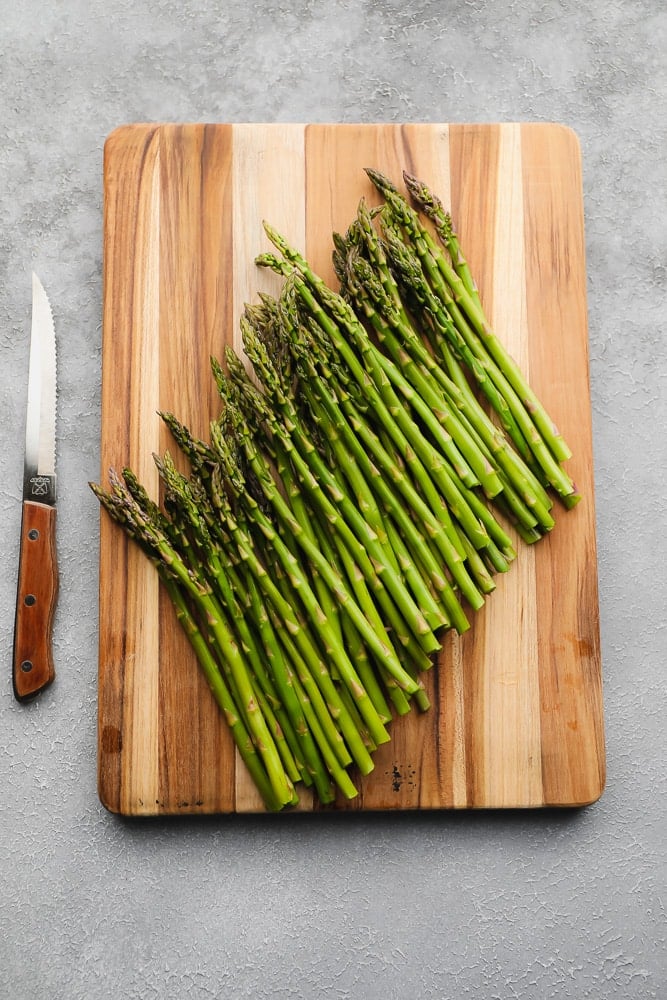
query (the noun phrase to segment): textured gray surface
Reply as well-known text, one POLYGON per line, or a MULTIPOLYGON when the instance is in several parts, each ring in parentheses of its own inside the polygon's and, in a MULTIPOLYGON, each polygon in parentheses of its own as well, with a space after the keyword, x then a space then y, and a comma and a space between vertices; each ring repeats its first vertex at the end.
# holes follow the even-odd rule
POLYGON ((0 83, 0 502, 2 529, 0 746, 0 996, 18 1000, 242 997, 433 998, 642 1000, 667 996, 665 885, 665 463, 665 127, 667 19, 660 0, 399 2, 294 0, 236 2, 143 0, 35 0, 28 4, 2 3, 0 83), (98 511, 85 485, 98 474, 101 282, 101 159, 104 136, 119 123, 146 121, 459 121, 538 120, 564 121, 578 132, 583 151, 608 768, 608 788, 599 803, 580 813, 298 817, 122 822, 104 812, 95 788, 98 511), (39 272, 54 304, 60 359, 59 439, 61 597, 55 625, 58 684, 29 707, 13 702, 10 674, 31 268, 39 272))

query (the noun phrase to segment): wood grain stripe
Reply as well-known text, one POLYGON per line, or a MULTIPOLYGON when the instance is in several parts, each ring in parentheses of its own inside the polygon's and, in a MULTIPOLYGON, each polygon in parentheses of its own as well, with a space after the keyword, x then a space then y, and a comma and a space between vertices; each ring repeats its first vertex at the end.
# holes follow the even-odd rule
MULTIPOLYGON (((137 302, 141 305, 141 283, 136 266, 127 269, 141 234, 146 238, 146 201, 143 184, 144 164, 155 162, 155 137, 157 128, 116 129, 106 141, 104 155, 104 301, 102 356, 103 377, 101 402, 105 427, 101 452, 101 480, 105 482, 109 467, 122 467, 130 457, 131 420, 127 387, 132 382, 133 358, 139 349, 132 333, 137 302), (116 373, 123 373, 123 398, 120 406, 116 373)), ((131 664, 135 656, 133 626, 137 618, 126 597, 130 568, 130 545, 121 531, 103 515, 100 525, 100 550, 101 580, 105 573, 107 555, 113 552, 114 570, 100 590, 98 741, 98 785, 102 802, 110 811, 120 811, 126 801, 121 792, 131 747, 132 726, 127 722, 131 664)))
MULTIPOLYGON (((228 130, 212 130, 194 126, 164 126, 161 131, 160 320, 160 408, 174 413, 198 436, 208 438, 210 420, 220 408, 209 364, 210 354, 221 354, 229 332, 231 298, 225 290, 230 265, 232 244, 229 208, 231 202, 229 140, 228 130)), ((233 744, 193 656, 186 637, 177 622, 167 595, 163 591, 160 609, 160 720, 162 735, 160 751, 160 801, 163 811, 191 811, 233 808, 234 759, 233 744), (197 757, 198 746, 210 745, 215 768, 200 768, 197 757)), ((185 472, 189 466, 175 446, 166 427, 161 425, 158 451, 169 450, 185 472)))
MULTIPOLYGON (((202 417, 193 418, 193 426, 207 415, 202 400, 209 391, 209 416, 214 419, 219 413, 220 401, 210 369, 210 355, 222 357, 224 346, 232 339, 233 299, 230 275, 234 268, 234 245, 232 215, 233 183, 231 150, 232 140, 232 127, 206 126, 203 131, 200 159, 200 191, 198 233, 200 284, 199 348, 198 357, 201 367, 198 412, 202 417)), ((234 789, 236 765, 233 741, 198 668, 190 654, 191 670, 195 673, 199 689, 199 704, 207 707, 199 712, 200 737, 196 742, 188 735, 189 743, 195 747, 197 758, 192 771, 197 777, 196 782, 190 781, 190 795, 196 787, 196 811, 225 812, 235 809, 234 789)), ((209 432, 208 424, 199 428, 202 436, 207 437, 209 432)))
MULTIPOLYGON (((517 539, 515 546, 519 555, 508 573, 497 578, 498 585, 485 610, 487 640, 490 645, 486 652, 485 743, 485 805, 494 807, 507 802, 517 807, 542 805, 539 690, 537 670, 537 620, 535 612, 535 547, 522 545, 517 539), (516 623, 516 628, 506 629, 508 620, 516 623)), ((521 135, 519 125, 500 125, 494 228, 492 232, 494 264, 490 319, 493 328, 507 349, 530 379, 523 237, 523 205, 521 135)))
MULTIPOLYGON (((132 327, 128 421, 128 446, 125 459, 119 456, 118 468, 128 463, 155 496, 157 490, 157 474, 145 444, 159 441, 159 423, 156 413, 159 402, 160 347, 158 306, 160 209, 159 197, 160 145, 156 138, 147 149, 138 177, 136 244, 142 251, 134 256, 132 327)), ((159 585, 154 571, 136 548, 132 546, 128 555, 127 633, 134 638, 133 647, 126 651, 125 683, 128 694, 126 712, 123 719, 122 742, 128 748, 121 777, 120 808, 125 813, 152 812, 158 799, 158 627, 159 585)))
POLYGON ((233 208, 234 251, 236 264, 233 274, 233 343, 238 352, 242 351, 239 323, 245 304, 258 302, 259 292, 277 296, 284 282, 269 269, 258 267, 254 262, 258 254, 273 249, 263 229, 263 221, 269 222, 294 246, 303 248, 305 241, 305 176, 304 125, 270 125, 240 124, 233 126, 232 175, 234 179, 233 208))
MULTIPOLYGON (((334 288, 338 287, 331 263, 331 232, 344 232, 355 216, 360 198, 364 197, 371 204, 378 204, 381 199, 364 173, 365 166, 378 169, 403 189, 402 170, 420 171, 447 199, 449 195, 449 137, 447 125, 426 130, 416 126, 332 126, 310 125, 306 133, 307 255, 316 271, 334 288)), ((454 761, 453 746, 446 734, 452 731, 449 725, 442 727, 439 706, 450 701, 439 697, 438 686, 441 678, 433 671, 423 679, 435 708, 425 715, 414 712, 395 721, 391 727, 392 739, 375 754, 375 769, 369 777, 357 780, 361 795, 350 803, 339 801, 338 807, 350 809, 389 809, 431 807, 450 794, 455 769, 461 767, 460 753, 454 761)))
POLYGON ((525 242, 528 284, 528 315, 531 328, 530 355, 536 390, 551 413, 558 413, 562 432, 575 451, 568 467, 585 497, 572 512, 556 508, 557 527, 540 548, 536 593, 540 671, 543 781, 546 801, 577 805, 593 801, 601 795, 605 779, 593 469, 591 449, 592 432, 588 380, 588 354, 583 214, 581 196, 581 161, 578 140, 572 131, 557 126, 523 125, 525 242))
MULTIPOLYGON (((243 354, 239 323, 245 304, 257 302, 259 291, 278 296, 284 281, 268 269, 260 268, 254 262, 258 254, 272 248, 261 224, 265 219, 296 247, 302 248, 305 244, 305 186, 304 127, 299 125, 233 125, 232 158, 232 175, 235 179, 233 195, 233 241, 236 264, 234 269, 231 343, 239 354, 243 354)), ((237 753, 235 794, 237 811, 248 812, 264 811, 262 802, 237 753)), ((307 792, 302 796, 299 808, 307 810, 312 808, 312 795, 307 792)))
MULTIPOLYGON (((498 126, 468 126, 450 125, 451 212, 463 252, 469 263, 486 310, 492 313, 494 300, 494 241, 497 209, 500 144, 500 130, 498 126)), ((472 628, 461 637, 452 637, 452 643, 456 649, 455 661, 463 665, 463 700, 465 707, 464 739, 466 771, 466 806, 478 808, 486 806, 490 779, 489 773, 487 683, 486 675, 488 651, 493 648, 493 622, 489 623, 489 605, 498 598, 495 592, 484 607, 472 620, 472 628)))

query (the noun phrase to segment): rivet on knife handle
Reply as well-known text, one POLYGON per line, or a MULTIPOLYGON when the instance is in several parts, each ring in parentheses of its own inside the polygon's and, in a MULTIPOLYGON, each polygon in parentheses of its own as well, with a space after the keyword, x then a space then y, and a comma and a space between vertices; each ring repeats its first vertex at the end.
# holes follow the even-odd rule
POLYGON ((56 508, 27 500, 23 505, 15 632, 13 679, 15 697, 19 700, 29 699, 51 683, 55 676, 52 648, 52 624, 58 592, 58 571, 55 538, 56 508))

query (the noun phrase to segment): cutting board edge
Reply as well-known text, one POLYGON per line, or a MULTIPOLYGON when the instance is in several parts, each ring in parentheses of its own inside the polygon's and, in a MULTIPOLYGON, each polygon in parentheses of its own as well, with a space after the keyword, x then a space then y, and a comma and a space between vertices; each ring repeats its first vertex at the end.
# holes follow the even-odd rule
POLYGON ((416 120, 402 123, 377 121, 321 122, 306 121, 272 122, 194 121, 170 121, 172 120, 126 122, 114 126, 104 139, 104 147, 122 139, 132 131, 147 130, 155 130, 165 128, 205 128, 212 127, 253 128, 279 130, 289 127, 304 129, 335 126, 338 130, 349 130, 387 128, 400 129, 406 126, 415 127, 436 128, 453 126, 467 129, 509 126, 519 126, 523 129, 539 129, 560 130, 574 141, 581 157, 581 140, 578 131, 566 122, 556 120, 548 121, 510 119, 506 121, 484 121, 474 122, 464 121, 416 120))
POLYGON ((287 809, 278 813, 272 813, 262 808, 244 810, 186 806, 181 808, 174 806, 154 810, 125 808, 112 806, 100 795, 100 803, 110 814, 121 818, 148 821, 159 818, 188 817, 275 817, 279 819, 287 815, 292 816, 329 816, 381 814, 390 815, 410 813, 416 814, 493 813, 504 813, 540 814, 550 810, 568 812, 587 809, 597 804, 605 791, 604 787, 594 797, 583 801, 546 801, 542 803, 510 802, 506 804, 463 805, 447 804, 404 806, 372 806, 359 809, 342 809, 338 807, 319 806, 313 809, 287 809))

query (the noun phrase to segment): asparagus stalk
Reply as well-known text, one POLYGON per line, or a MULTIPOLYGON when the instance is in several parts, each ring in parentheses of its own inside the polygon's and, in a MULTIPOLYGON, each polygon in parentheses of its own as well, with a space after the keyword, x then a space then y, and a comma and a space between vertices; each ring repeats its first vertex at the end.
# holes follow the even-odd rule
POLYGON ((401 339, 410 339, 406 325, 392 308, 387 298, 382 299, 381 286, 364 260, 358 257, 349 259, 348 286, 359 310, 366 316, 378 335, 380 342, 387 346, 392 363, 388 356, 380 355, 377 360, 395 388, 415 410, 420 420, 455 470, 457 476, 463 484, 470 487, 482 484, 488 496, 495 496, 501 488, 496 472, 460 423, 442 392, 435 386, 427 373, 422 372, 409 352, 405 350, 393 331, 398 328, 401 339))
MULTIPOLYGON (((326 442, 331 455, 331 466, 341 470, 353 489, 358 507, 363 512, 378 535, 386 539, 387 527, 376 496, 379 492, 384 498, 389 487, 382 480, 381 472, 370 460, 339 407, 339 403, 327 385, 334 377, 312 336, 302 327, 289 329, 288 345, 294 360, 294 369, 298 377, 295 391, 301 406, 307 410, 309 422, 317 427, 322 440, 326 442)), ((436 629, 447 623, 420 576, 411 589, 431 628, 436 629)), ((436 521, 427 507, 422 503, 423 513, 435 531, 440 530, 436 521)), ((396 571, 400 568, 392 545, 387 545, 386 550, 396 571)), ((441 504, 440 496, 433 489, 432 498, 437 510, 441 504)), ((409 497, 410 502, 419 505, 421 499, 412 491, 409 497)), ((420 540, 416 531, 410 537, 418 547, 420 540)))
MULTIPOLYGON (((326 617, 298 562, 282 540, 279 534, 253 498, 246 494, 245 503, 249 515, 258 526, 279 560, 311 619, 317 623, 319 636, 355 700, 358 708, 377 744, 388 741, 388 734, 354 668, 326 617)), ((366 621, 361 612, 355 613, 352 609, 356 607, 342 582, 316 548, 311 548, 311 544, 295 521, 290 519, 290 531, 303 542, 304 548, 325 578, 340 601, 344 611, 354 616, 355 624, 366 621)), ((227 444, 218 425, 212 427, 212 441, 226 464, 228 457, 227 444)), ((273 498, 273 486, 268 486, 268 478, 264 480, 273 498)), ((396 670, 405 673, 396 659, 396 670)), ((387 645, 386 650, 387 661, 392 656, 387 645)), ((234 480, 234 489, 242 488, 234 480)), ((376 635, 370 628, 368 634, 376 635)), ((406 674, 406 683, 411 680, 406 674)))
POLYGON ((166 502, 175 507, 179 523, 189 526, 192 543, 189 547, 191 567, 201 567, 228 614, 228 622, 249 662, 251 673, 258 681, 256 693, 264 715, 271 727, 287 771, 293 781, 298 780, 294 758, 301 763, 304 748, 310 769, 315 775, 323 795, 327 793, 321 782, 322 774, 312 753, 304 727, 304 721, 291 686, 289 673, 280 658, 276 658, 271 647, 266 651, 251 630, 247 621, 253 608, 250 599, 249 589, 241 586, 223 548, 216 543, 209 529, 210 520, 206 519, 207 501, 203 490, 179 472, 167 452, 163 459, 155 459, 168 491, 166 502), (267 656, 272 662, 273 669, 270 674, 264 663, 267 656), (242 609, 239 603, 241 594, 246 598, 242 609), (287 754, 286 743, 292 753, 287 754))
MULTIPOLYGON (((302 529, 287 507, 271 476, 267 466, 262 464, 259 454, 247 434, 243 434, 241 440, 248 459, 267 500, 271 503, 280 519, 304 551, 312 564, 323 577, 340 606, 342 612, 350 616, 365 641, 403 688, 409 692, 414 690, 413 682, 403 669, 395 653, 383 637, 374 629, 350 595, 343 582, 302 529)), ((294 463, 296 470, 328 520, 338 533, 344 536, 348 548, 356 558, 386 611, 392 615, 394 610, 373 566, 357 538, 351 531, 331 501, 327 498, 307 465, 293 447, 289 437, 281 434, 281 430, 277 422, 272 422, 273 429, 294 463)), ((213 429, 218 446, 223 450, 227 442, 217 429, 213 429)), ((237 413, 238 427, 242 426, 242 420, 237 413)), ((400 628, 402 623, 399 619, 395 619, 400 628)))
MULTIPOLYGON (((328 696, 332 695, 326 668, 307 634, 298 634, 298 646, 305 656, 305 660, 294 641, 286 639, 291 628, 297 633, 303 627, 291 617, 286 621, 275 611, 267 598, 266 608, 272 622, 277 622, 282 645, 287 648, 290 662, 299 666, 298 677, 305 693, 304 698, 315 710, 318 728, 326 737, 326 748, 318 741, 324 757, 329 760, 328 748, 332 747, 341 768, 347 767, 352 760, 336 722, 340 713, 340 707, 336 700, 335 690, 328 704, 319 692, 321 687, 328 696)), ((175 434, 176 438, 203 478, 210 502, 209 527, 218 539, 221 547, 231 562, 236 551, 236 563, 244 574, 244 581, 235 583, 237 592, 253 592, 257 589, 255 577, 265 571, 259 559, 250 557, 247 551, 242 552, 246 559, 241 558, 235 545, 234 536, 222 527, 232 515, 228 498, 221 492, 218 467, 213 450, 202 442, 194 440, 187 429, 171 415, 163 414, 165 420, 175 434), (248 570, 248 562, 255 574, 248 570)), ((252 544, 247 533, 237 526, 237 534, 250 548, 252 544)), ((268 581, 264 589, 282 599, 279 591, 268 581)), ((337 783, 342 787, 332 768, 327 764, 337 783)), ((367 759, 362 759, 363 767, 368 765, 367 759)), ((205 515, 209 510, 208 506, 204 506, 205 515)), ((282 608, 290 609, 287 602, 282 608)), ((229 569, 230 573, 235 574, 236 570, 229 569)))
POLYGON ((170 577, 163 574, 163 582, 175 609, 176 614, 191 644, 212 693, 225 718, 239 753, 266 807, 271 811, 277 811, 283 807, 281 801, 276 795, 252 740, 236 709, 233 699, 223 679, 208 645, 204 639, 181 591, 170 577))
MULTIPOLYGON (((395 511, 400 501, 386 498, 391 491, 378 474, 378 470, 374 467, 341 410, 334 410, 330 395, 325 403, 321 402, 325 391, 321 390, 307 390, 310 394, 310 406, 315 417, 330 434, 333 441, 340 441, 340 448, 336 450, 339 461, 345 460, 348 465, 354 460, 357 467, 367 466, 374 479, 372 487, 385 501, 386 508, 395 511)), ((394 543, 390 542, 398 568, 405 578, 408 585, 431 628, 436 630, 448 624, 448 620, 433 597, 421 574, 416 571, 414 562, 408 555, 404 543, 398 553, 394 543)), ((397 476, 403 481, 414 503, 413 511, 422 508, 425 521, 433 532, 441 530, 435 518, 416 492, 412 490, 404 474, 395 466, 397 476)), ((414 543, 421 544, 420 538, 408 528, 414 543)), ((383 529, 389 531, 388 521, 383 529)))
MULTIPOLYGON (((333 801, 330 779, 321 764, 318 751, 322 754, 327 770, 346 798, 356 797, 357 792, 345 769, 352 759, 343 747, 341 735, 333 722, 333 718, 295 647, 286 640, 284 627, 280 632, 280 641, 269 619, 268 606, 262 603, 253 579, 246 579, 243 584, 236 580, 236 593, 250 592, 253 617, 264 637, 267 657, 274 668, 274 675, 279 682, 281 669, 286 673, 285 690, 280 690, 294 720, 310 776, 314 782, 320 801, 324 803, 333 801), (300 665, 300 677, 293 677, 283 655, 282 646, 289 649, 289 662, 300 665), (305 728, 297 710, 290 702, 289 689, 293 689, 306 722, 305 728)), ((280 808, 231 694, 220 673, 210 645, 199 630, 193 615, 189 612, 184 597, 163 563, 157 559, 156 564, 206 675, 210 687, 229 724, 244 761, 268 808, 280 808)), ((193 442, 185 428, 165 415, 190 450, 193 442)), ((132 476, 133 490, 140 494, 145 504, 157 510, 132 476)), ((98 488, 93 487, 104 503, 105 497, 98 488)), ((234 571, 228 566, 228 573, 233 577, 234 571)), ((129 479, 131 475, 127 469, 124 476, 129 479)), ((118 513, 112 511, 117 520, 118 513)))
MULTIPOLYGON (((472 392, 448 340, 442 331, 451 322, 432 294, 419 260, 398 236, 396 229, 384 218, 383 228, 388 256, 409 299, 417 303, 416 313, 426 319, 421 328, 433 342, 435 357, 426 351, 420 338, 414 335, 405 341, 405 346, 426 368, 452 403, 459 411, 466 426, 490 461, 497 465, 505 496, 516 519, 528 528, 540 522, 544 531, 553 528, 553 518, 549 513, 551 503, 541 484, 531 470, 508 444, 503 434, 491 421, 472 392), (447 370, 436 362, 439 354, 447 370)), ((487 378, 484 359, 479 363, 451 323, 448 329, 450 339, 455 338, 455 345, 501 418, 502 424, 527 452, 527 446, 509 408, 493 382, 487 378)))
POLYGON ((433 260, 423 248, 419 256, 420 264, 405 245, 387 228, 389 246, 396 252, 393 258, 414 295, 428 314, 436 345, 442 356, 444 344, 449 344, 455 355, 463 361, 498 415, 502 424, 523 457, 537 463, 546 479, 563 498, 574 492, 574 487, 532 421, 531 416, 502 371, 488 353, 459 310, 449 290, 438 273, 433 260), (422 266, 430 281, 415 279, 422 266))

